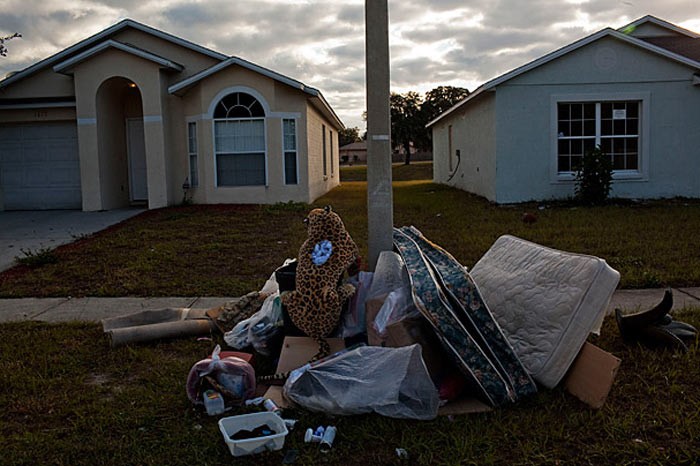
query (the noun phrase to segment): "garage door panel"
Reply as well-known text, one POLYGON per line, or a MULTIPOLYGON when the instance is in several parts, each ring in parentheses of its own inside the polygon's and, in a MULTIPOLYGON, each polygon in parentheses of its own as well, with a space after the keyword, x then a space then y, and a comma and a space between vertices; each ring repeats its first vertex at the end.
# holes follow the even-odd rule
POLYGON ((33 209, 79 209, 81 205, 80 174, 77 137, 77 127, 75 122, 59 122, 39 125, 4 125, 0 130, 0 187, 3 192, 4 207, 8 210, 33 209))
POLYGON ((54 161, 58 162, 73 161, 78 162, 77 157, 77 143, 73 141, 58 141, 50 143, 47 147, 47 158, 50 163, 54 161))
POLYGON ((0 182, 4 189, 4 194, 6 198, 8 192, 8 188, 16 188, 22 186, 23 182, 23 170, 21 167, 3 166, 2 170, 0 170, 0 182))
POLYGON ((22 161, 22 146, 21 142, 17 141, 5 142, 0 136, 0 141, 3 141, 0 144, 0 163, 17 163, 22 161))

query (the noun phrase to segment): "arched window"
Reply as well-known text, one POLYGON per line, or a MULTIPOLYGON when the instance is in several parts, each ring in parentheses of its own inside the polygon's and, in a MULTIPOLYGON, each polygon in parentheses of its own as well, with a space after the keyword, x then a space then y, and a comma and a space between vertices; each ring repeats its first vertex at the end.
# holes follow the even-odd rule
POLYGON ((263 107, 257 99, 249 94, 242 92, 234 92, 223 97, 217 104, 214 110, 214 148, 216 160, 217 186, 239 186, 266 185, 266 179, 265 160, 266 156, 265 127, 265 112, 263 107))

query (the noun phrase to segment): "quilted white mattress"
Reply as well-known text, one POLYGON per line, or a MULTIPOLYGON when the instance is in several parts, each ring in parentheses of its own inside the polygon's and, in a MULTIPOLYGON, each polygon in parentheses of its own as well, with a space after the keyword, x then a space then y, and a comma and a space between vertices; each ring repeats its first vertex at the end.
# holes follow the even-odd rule
POLYGON ((590 332, 599 329, 612 295, 619 281, 620 274, 600 258, 555 250, 511 236, 506 235, 499 238, 471 270, 471 274, 489 308, 524 365, 536 381, 551 389, 560 382, 575 358, 590 332))

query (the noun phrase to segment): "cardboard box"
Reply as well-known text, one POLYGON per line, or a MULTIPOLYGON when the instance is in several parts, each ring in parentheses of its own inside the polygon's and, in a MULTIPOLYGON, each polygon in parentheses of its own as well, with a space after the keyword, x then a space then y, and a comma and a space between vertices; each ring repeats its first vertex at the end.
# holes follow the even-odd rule
POLYGON ((596 410, 603 406, 611 389, 621 362, 621 360, 613 355, 590 343, 586 342, 569 370, 564 383, 567 391, 596 410))
MULTIPOLYGON (((566 390, 574 396, 595 409, 599 408, 603 405, 612 386, 620 364, 620 359, 590 343, 586 343, 570 369, 564 382, 566 390)), ((277 370, 279 372, 285 372, 304 365, 317 351, 317 345, 314 340, 306 337, 286 337, 277 370)), ((439 408, 438 415, 454 415, 476 413, 490 411, 494 409, 473 397, 463 396, 439 408)), ((268 387, 263 396, 272 400, 281 408, 289 407, 290 403, 283 397, 282 386, 272 386, 268 387)), ((332 353, 341 350, 344 346, 342 339, 328 339, 332 353)))

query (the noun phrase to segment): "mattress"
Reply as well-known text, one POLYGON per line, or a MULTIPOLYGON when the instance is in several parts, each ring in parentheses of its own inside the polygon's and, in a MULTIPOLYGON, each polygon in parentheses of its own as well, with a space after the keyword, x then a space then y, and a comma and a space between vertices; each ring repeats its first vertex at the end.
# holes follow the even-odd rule
POLYGON ((592 256, 569 253, 549 248, 508 235, 499 238, 471 270, 471 275, 487 305, 525 367, 536 381, 549 388, 556 386, 562 379, 591 332, 600 326, 613 293, 621 276, 602 259, 592 256))

